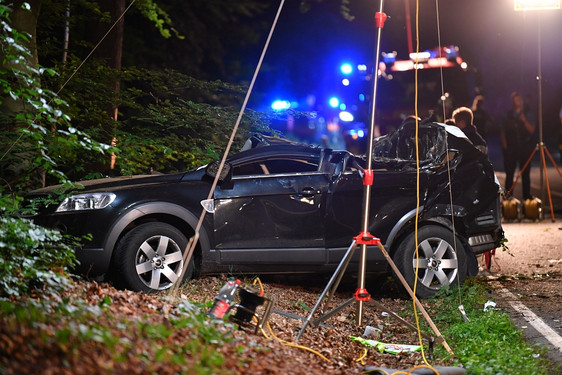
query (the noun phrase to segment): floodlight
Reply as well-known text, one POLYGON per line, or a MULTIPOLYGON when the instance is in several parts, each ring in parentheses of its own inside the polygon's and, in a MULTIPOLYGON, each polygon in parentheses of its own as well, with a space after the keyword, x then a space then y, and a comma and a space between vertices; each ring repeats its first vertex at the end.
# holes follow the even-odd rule
POLYGON ((561 9, 561 0, 514 0, 514 11, 540 10, 557 9, 561 9))

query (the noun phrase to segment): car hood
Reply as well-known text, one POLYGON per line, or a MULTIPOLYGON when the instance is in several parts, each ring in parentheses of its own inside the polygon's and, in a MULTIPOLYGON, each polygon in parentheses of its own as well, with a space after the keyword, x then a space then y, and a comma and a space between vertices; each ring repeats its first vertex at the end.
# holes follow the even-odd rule
POLYGON ((145 175, 125 176, 80 181, 74 183, 75 186, 58 185, 50 186, 32 191, 30 195, 40 195, 58 192, 67 192, 71 190, 85 191, 116 190, 126 187, 154 184, 180 182, 189 172, 180 172, 182 173, 168 174, 145 175))

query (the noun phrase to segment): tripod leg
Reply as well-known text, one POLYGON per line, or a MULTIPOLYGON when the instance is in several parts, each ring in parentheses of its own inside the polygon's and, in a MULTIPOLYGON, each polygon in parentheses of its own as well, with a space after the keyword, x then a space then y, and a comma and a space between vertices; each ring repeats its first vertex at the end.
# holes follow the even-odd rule
POLYGON ((317 302, 311 311, 305 322, 301 328, 297 336, 298 341, 318 308, 321 304, 326 295, 330 292, 333 294, 333 290, 332 286, 338 284, 343 274, 353 255, 356 245, 356 241, 354 240, 348 249, 333 275, 320 296, 317 302))
POLYGON ((543 168, 545 181, 546 184, 549 201, 551 216, 552 223, 553 222, 555 222, 554 212, 553 207, 550 188, 548 177, 547 169, 546 166, 544 150, 545 150, 545 146, 541 144, 541 160, 543 168))
POLYGON ((443 345, 448 352, 451 353, 453 352, 438 329, 433 322, 429 315, 419 301, 399 270, 392 259, 390 257, 381 243, 379 243, 379 247, 385 258, 396 274, 416 305, 420 310, 425 319, 439 339, 443 341, 443 345))
POLYGON ((562 176, 562 172, 558 167, 555 161, 550 153, 546 147, 544 149, 552 163, 555 168, 560 176, 561 178, 562 176))
POLYGON ((515 186, 521 176, 530 163, 539 146, 538 144, 536 148, 535 148, 526 162, 523 167, 521 167, 519 172, 512 184, 510 188, 506 194, 506 197, 509 197, 514 189, 515 186))

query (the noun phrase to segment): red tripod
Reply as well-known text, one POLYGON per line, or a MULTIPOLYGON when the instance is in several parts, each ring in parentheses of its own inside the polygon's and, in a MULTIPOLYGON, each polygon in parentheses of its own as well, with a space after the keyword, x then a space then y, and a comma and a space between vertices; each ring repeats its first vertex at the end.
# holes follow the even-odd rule
MULTIPOLYGON (((356 302, 356 325, 361 326, 363 314, 363 303, 367 302, 378 305, 371 297, 365 287, 367 245, 376 245, 380 250, 423 315, 448 352, 452 352, 447 343, 427 313, 379 240, 368 232, 369 222, 369 214, 371 198, 371 189, 373 182, 372 160, 375 118, 375 104, 377 88, 377 78, 380 50, 380 37, 387 15, 382 12, 383 0, 380 1, 380 11, 375 14, 375 23, 378 30, 375 58, 373 86, 373 101, 371 114, 370 137, 367 154, 367 167, 363 172, 363 205, 362 230, 358 236, 354 237, 351 245, 344 256, 316 304, 308 316, 297 337, 299 339, 326 296, 329 296, 327 304, 337 288, 352 257, 357 245, 361 245, 358 275, 358 287, 352 297, 312 322, 316 325, 332 316, 348 305, 356 302)), ((400 318, 399 320, 415 330, 414 326, 400 318)), ((433 342, 430 337, 430 346, 433 342)))

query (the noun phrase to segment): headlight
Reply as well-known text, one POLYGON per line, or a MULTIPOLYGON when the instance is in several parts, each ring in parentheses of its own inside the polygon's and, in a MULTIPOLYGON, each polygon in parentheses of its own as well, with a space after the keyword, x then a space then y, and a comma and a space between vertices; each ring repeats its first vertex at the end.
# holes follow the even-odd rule
POLYGON ((70 197, 65 198, 63 202, 59 206, 56 210, 56 212, 64 212, 84 210, 91 210, 102 209, 106 207, 114 201, 117 196, 113 193, 92 193, 90 194, 80 194, 74 195, 70 197))

